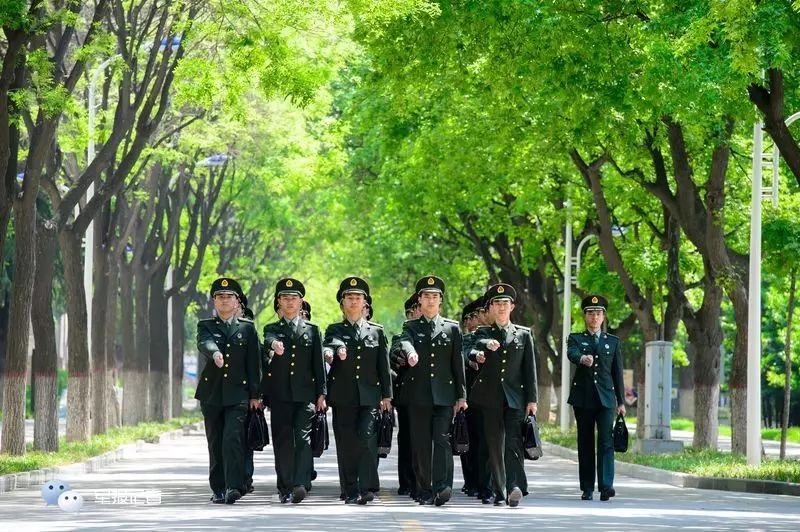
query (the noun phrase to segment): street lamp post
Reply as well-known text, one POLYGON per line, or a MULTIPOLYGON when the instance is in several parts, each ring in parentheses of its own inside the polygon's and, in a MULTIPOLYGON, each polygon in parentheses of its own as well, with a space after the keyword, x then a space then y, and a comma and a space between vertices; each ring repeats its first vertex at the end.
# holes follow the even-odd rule
MULTIPOLYGON (((772 160, 765 159, 763 151, 763 123, 754 123, 753 136, 751 207, 748 310, 747 392, 746 433, 746 451, 748 464, 758 466, 761 462, 761 376, 760 372, 761 354, 761 272, 762 247, 762 216, 761 201, 766 198, 772 200, 773 205, 777 206, 778 198, 779 164, 779 151, 777 145, 773 148, 772 160), (770 164, 772 172, 772 180, 771 187, 765 191, 762 183, 763 167, 770 164)), ((785 120, 787 127, 800 119, 800 112, 796 112, 785 120)))
MULTIPOLYGON (((91 335, 92 321, 91 315, 92 309, 93 279, 93 258, 94 246, 93 221, 90 221, 85 232, 84 285, 87 314, 87 335, 89 352, 91 352, 92 333, 91 335)), ((104 61, 92 71, 88 88, 88 132, 87 155, 87 168, 95 158, 95 141, 94 137, 96 114, 96 86, 100 75, 110 64, 121 55, 115 54, 104 61)), ((86 195, 86 205, 91 200, 94 194, 94 183, 90 183, 86 195)))

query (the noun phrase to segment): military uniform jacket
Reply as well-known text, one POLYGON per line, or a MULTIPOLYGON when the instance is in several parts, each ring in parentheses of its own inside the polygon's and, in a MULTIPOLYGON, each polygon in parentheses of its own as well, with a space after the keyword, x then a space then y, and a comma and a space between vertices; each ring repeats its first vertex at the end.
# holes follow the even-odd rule
POLYGON ((398 397, 399 404, 434 406, 452 406, 458 399, 466 399, 464 360, 462 354, 462 339, 458 323, 437 315, 430 325, 424 317, 418 319, 406 321, 399 339, 399 348, 406 354, 417 352, 419 359, 414 367, 406 366, 398 397))
POLYGON ((596 346, 590 333, 586 331, 582 333, 573 333, 569 335, 568 342, 567 356, 576 367, 568 402, 574 406, 581 408, 598 408, 594 394, 595 389, 604 408, 615 408, 623 403, 624 386, 623 381, 623 365, 619 337, 603 332, 600 333, 600 338, 596 346), (592 366, 588 367, 580 364, 580 358, 584 355, 590 355, 594 357, 592 366))
POLYGON ((204 358, 206 363, 198 382, 195 398, 207 404, 229 406, 259 398, 258 384, 260 377, 260 362, 259 339, 253 322, 247 319, 234 317, 229 327, 219 317, 200 320, 197 325, 197 346, 200 356, 204 358), (214 352, 220 352, 223 356, 224 363, 222 368, 217 367, 213 360, 214 352))
POLYGON ((264 326, 264 351, 270 351, 273 341, 282 341, 285 352, 281 355, 274 354, 262 380, 261 389, 268 405, 274 400, 288 402, 300 402, 304 403, 315 402, 318 396, 326 394, 326 385, 325 368, 319 326, 300 318, 297 328, 297 335, 293 334, 291 327, 285 319, 264 326))
POLYGON ((496 325, 479 327, 475 332, 475 342, 469 358, 475 362, 478 353, 483 352, 485 359, 470 391, 470 402, 476 406, 491 407, 503 407, 506 403, 510 408, 525 410, 528 403, 537 402, 537 387, 534 345, 530 329, 510 323, 507 331, 496 325), (491 352, 487 347, 488 342, 493 339, 500 343, 500 348, 491 352))
POLYGON ((392 398, 392 389, 389 364, 389 355, 386 337, 382 326, 371 322, 364 322, 359 332, 346 320, 329 325, 325 334, 324 347, 332 349, 334 353, 328 378, 328 401, 332 405, 366 406, 377 407, 382 398, 392 398), (337 349, 343 346, 347 349, 347 357, 342 361, 336 354, 337 349))
POLYGON ((390 366, 390 371, 392 379, 394 397, 398 397, 400 385, 405 374, 406 366, 400 366, 398 363, 398 357, 402 355, 399 340, 401 335, 397 334, 392 336, 389 352, 390 366))
POLYGON ((470 360, 470 354, 475 342, 475 334, 474 332, 462 334, 462 353, 465 363, 465 380, 468 398, 471 394, 472 386, 477 376, 478 370, 476 370, 469 364, 470 360))

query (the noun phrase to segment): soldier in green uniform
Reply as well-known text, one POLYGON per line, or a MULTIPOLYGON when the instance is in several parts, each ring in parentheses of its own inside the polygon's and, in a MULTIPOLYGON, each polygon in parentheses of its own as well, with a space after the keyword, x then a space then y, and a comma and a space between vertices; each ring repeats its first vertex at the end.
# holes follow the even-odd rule
POLYGON ((582 500, 592 500, 595 483, 595 460, 597 480, 601 500, 606 501, 616 494, 613 487, 614 475, 613 424, 617 413, 625 415, 623 377, 623 365, 619 338, 603 331, 607 300, 601 295, 588 295, 581 302, 586 331, 569 334, 567 356, 576 368, 568 401, 573 407, 577 425, 580 487, 582 500), (595 427, 597 427, 597 454, 595 459, 595 427))
POLYGON ((379 409, 390 410, 392 394, 387 342, 382 326, 366 320, 364 315, 369 286, 362 278, 348 277, 342 281, 338 294, 345 314, 345 320, 329 325, 325 334, 324 348, 327 358, 332 357, 329 379, 328 399, 333 409, 333 426, 346 504, 366 504, 374 499, 373 489, 377 483, 377 426, 379 409))
MULTIPOLYGON (((408 407, 398 403, 395 407, 397 414, 397 444, 399 495, 408 495, 416 500, 416 482, 414 471, 409 430, 410 426, 408 407)), ((390 352, 394 397, 398 396, 402 381, 408 368, 406 364, 405 357, 399 349, 399 334, 392 336, 390 352)), ((420 313, 417 294, 412 294, 404 303, 404 309, 406 320, 414 320, 420 317, 420 313)))
POLYGON ((469 357, 482 366, 470 393, 470 402, 481 411, 481 417, 495 497, 494 504, 499 505, 506 503, 511 507, 516 507, 523 496, 523 486, 526 486, 522 440, 522 423, 525 415, 535 415, 537 408, 537 389, 534 347, 530 329, 513 324, 510 320, 516 296, 515 289, 510 285, 502 283, 491 286, 486 294, 486 300, 490 307, 494 321, 492 325, 479 327, 475 333, 475 345, 469 357))
POLYGON ((269 402, 278 490, 281 503, 291 502, 297 504, 305 498, 310 485, 313 468, 310 444, 310 432, 315 411, 327 410, 325 372, 320 332, 318 326, 301 318, 300 312, 305 289, 300 281, 286 277, 277 282, 275 293, 282 319, 264 327, 264 350, 271 349, 274 353, 266 374, 262 380, 262 391, 269 402))
POLYGON ((245 420, 248 408, 259 408, 260 404, 258 387, 259 373, 259 350, 257 333, 252 321, 236 316, 239 305, 237 296, 241 289, 235 280, 225 277, 214 280, 210 290, 217 316, 199 321, 197 327, 197 346, 199 355, 205 359, 206 363, 198 382, 195 398, 200 401, 204 420, 209 452, 209 482, 213 493, 212 502, 232 504, 241 497, 245 489, 245 420))
POLYGON ((400 350, 404 353, 408 368, 400 389, 399 401, 409 407, 412 450, 419 503, 441 506, 449 500, 452 494, 453 466, 452 450, 449 435, 453 415, 459 408, 467 409, 463 355, 461 351, 462 338, 458 322, 442 318, 439 314, 445 289, 444 280, 435 276, 425 276, 416 283, 422 315, 419 319, 405 322, 399 340, 400 350))
MULTIPOLYGON (((480 492, 479 470, 481 466, 479 462, 479 450, 481 443, 481 430, 479 426, 478 416, 479 410, 472 408, 466 412, 470 444, 469 451, 460 456, 465 484, 461 491, 471 497, 480 492)), ((469 355, 474 344, 475 337, 474 332, 480 323, 478 318, 477 309, 483 306, 483 300, 480 298, 467 304, 462 310, 462 329, 463 333, 462 352, 465 362, 465 377, 468 402, 471 388, 477 375, 479 367, 477 363, 469 360, 469 355)), ((487 472, 485 478, 489 477, 487 472)))
MULTIPOLYGON (((243 495, 254 492, 253 478, 254 472, 254 451, 248 448, 245 437, 245 483, 243 495)), ((239 299, 239 305, 237 313, 237 317, 249 320, 254 322, 254 313, 248 306, 248 300, 245 294, 241 290, 239 286, 240 290, 237 295, 239 299)), ((259 375, 263 375, 266 365, 262 351, 259 342, 259 375)))

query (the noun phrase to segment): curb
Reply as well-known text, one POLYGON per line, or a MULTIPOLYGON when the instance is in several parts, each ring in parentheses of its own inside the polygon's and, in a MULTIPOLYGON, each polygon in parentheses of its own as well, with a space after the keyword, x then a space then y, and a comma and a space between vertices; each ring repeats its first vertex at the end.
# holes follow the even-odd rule
MULTIPOLYGON (((136 440, 135 442, 123 445, 118 448, 90 458, 83 462, 4 475, 0 475, 0 494, 19 489, 35 487, 47 481, 65 475, 74 475, 95 472, 109 465, 123 460, 132 458, 136 453, 144 449, 146 442, 142 440, 136 440)), ((181 428, 158 434, 156 445, 178 439, 194 430, 204 430, 203 421, 197 423, 186 425, 181 428)))
MULTIPOLYGON (((761 494, 800 496, 800 484, 796 483, 766 480, 710 477, 703 477, 680 472, 676 472, 615 460, 615 471, 626 476, 684 488, 706 489, 761 494)), ((549 454, 578 462, 578 451, 543 441, 543 450, 549 454)))

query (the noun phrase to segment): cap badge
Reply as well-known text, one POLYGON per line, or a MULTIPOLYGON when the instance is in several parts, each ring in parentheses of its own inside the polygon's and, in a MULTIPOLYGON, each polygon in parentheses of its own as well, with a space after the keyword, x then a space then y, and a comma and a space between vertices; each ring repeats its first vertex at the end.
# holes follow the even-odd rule
POLYGON ((593 304, 597 304, 598 302, 598 298, 596 297, 592 297, 591 301, 593 304))
POLYGON ((292 280, 288 279, 290 280, 286 280, 285 285, 287 287, 292 287, 293 285, 293 284, 292 280))
POLYGON ((504 287, 503 286, 499 286, 497 289, 497 293, 504 293, 505 291, 504 287))
POLYGON ((430 285, 434 285, 435 283, 435 281, 433 277, 429 277, 427 281, 427 284, 430 285))
POLYGON ((223 287, 227 287, 228 285, 229 284, 227 279, 223 279, 221 282, 221 286, 223 287))
POLYGON ((350 281, 350 286, 354 287, 357 286, 357 280, 354 278, 353 277, 350 281))

